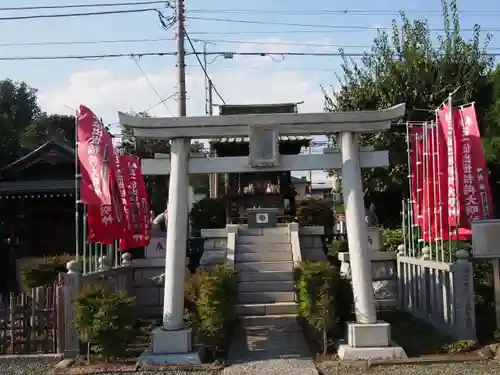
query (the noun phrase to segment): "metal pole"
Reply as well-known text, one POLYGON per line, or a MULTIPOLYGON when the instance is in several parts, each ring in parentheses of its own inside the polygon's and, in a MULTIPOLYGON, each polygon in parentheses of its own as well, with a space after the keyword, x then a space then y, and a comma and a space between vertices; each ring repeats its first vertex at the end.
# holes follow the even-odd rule
POLYGON ((80 218, 79 207, 80 191, 79 187, 80 179, 79 169, 78 146, 78 118, 79 114, 78 111, 75 114, 75 161, 74 159, 75 167, 75 184, 74 188, 75 192, 75 254, 75 259, 78 264, 80 261, 80 249, 79 242, 80 238, 79 233, 79 228, 80 218))

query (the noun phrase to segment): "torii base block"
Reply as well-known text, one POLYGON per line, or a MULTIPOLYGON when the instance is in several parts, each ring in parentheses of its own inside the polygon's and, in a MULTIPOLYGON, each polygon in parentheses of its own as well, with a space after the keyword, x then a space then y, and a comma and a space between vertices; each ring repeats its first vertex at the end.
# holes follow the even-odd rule
POLYGON ((197 352, 192 352, 192 345, 191 341, 192 333, 191 329, 184 329, 173 331, 167 331, 162 327, 158 327, 152 331, 152 346, 148 349, 139 357, 138 362, 145 365, 155 366, 170 365, 189 365, 194 366, 201 365, 201 361, 197 352))
POLYGON ((353 322, 347 324, 347 344, 339 345, 338 351, 338 355, 341 360, 351 361, 362 360, 374 360, 401 359, 408 358, 403 348, 395 345, 391 342, 390 327, 389 323, 380 321, 372 324, 364 324, 353 322))

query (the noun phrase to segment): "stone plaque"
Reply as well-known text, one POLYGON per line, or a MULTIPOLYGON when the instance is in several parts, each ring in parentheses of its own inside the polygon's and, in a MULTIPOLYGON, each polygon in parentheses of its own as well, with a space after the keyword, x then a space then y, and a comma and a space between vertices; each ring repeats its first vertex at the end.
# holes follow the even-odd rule
POLYGON ((258 167, 279 166, 279 136, 277 128, 274 124, 266 124, 262 125, 249 125, 249 131, 250 135, 249 140, 249 167, 258 167))
POLYGON ((150 259, 164 259, 166 254, 166 236, 161 236, 163 237, 152 237, 149 244, 148 245, 145 249, 145 258, 150 259))
POLYGON ((377 251, 381 250, 382 246, 382 242, 380 230, 376 227, 368 227, 367 231, 368 233, 368 249, 371 251, 377 251))
POLYGON ((488 220, 472 221, 472 253, 475 258, 500 258, 500 248, 498 245, 500 242, 500 220, 493 220, 488 220))

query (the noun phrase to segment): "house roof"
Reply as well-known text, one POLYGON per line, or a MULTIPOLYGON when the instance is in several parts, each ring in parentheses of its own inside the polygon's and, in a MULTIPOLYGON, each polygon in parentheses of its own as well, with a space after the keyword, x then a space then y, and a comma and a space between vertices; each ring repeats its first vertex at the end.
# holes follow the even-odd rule
POLYGON ((25 169, 34 164, 38 161, 45 155, 54 151, 59 154, 65 157, 70 158, 75 158, 75 149, 64 142, 59 141, 55 139, 52 139, 26 155, 15 161, 1 168, 0 169, 0 180, 12 174, 16 173, 25 169))

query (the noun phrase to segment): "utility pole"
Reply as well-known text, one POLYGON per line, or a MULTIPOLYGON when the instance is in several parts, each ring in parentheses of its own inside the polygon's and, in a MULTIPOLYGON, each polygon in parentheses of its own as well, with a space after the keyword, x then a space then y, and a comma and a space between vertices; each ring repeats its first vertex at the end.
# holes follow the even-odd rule
POLYGON ((184 19, 184 0, 177 0, 176 14, 177 24, 177 60, 178 82, 178 117, 186 117, 186 93, 185 70, 185 48, 184 44, 185 40, 184 19))
POLYGON ((213 92, 213 88, 211 79, 208 79, 208 114, 209 116, 213 116, 213 100, 212 96, 213 92))

